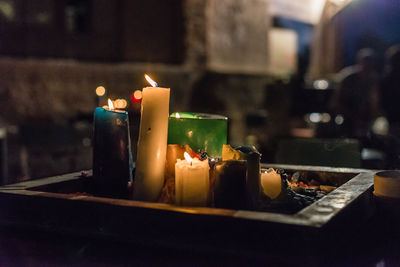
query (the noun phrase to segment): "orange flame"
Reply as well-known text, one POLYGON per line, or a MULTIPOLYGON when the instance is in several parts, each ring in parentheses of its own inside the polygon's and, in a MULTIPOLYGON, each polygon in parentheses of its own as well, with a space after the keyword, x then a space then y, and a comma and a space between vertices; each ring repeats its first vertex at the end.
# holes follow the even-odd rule
POLYGON ((146 74, 145 75, 145 79, 150 83, 152 87, 158 87, 158 84, 154 81, 146 74))
POLYGON ((112 100, 110 99, 108 99, 108 104, 109 110, 114 110, 114 106, 112 100))

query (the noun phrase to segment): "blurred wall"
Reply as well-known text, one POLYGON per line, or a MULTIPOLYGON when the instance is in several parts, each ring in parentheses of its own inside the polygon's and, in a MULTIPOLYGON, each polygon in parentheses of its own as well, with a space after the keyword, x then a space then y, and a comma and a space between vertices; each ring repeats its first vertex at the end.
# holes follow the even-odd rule
MULTIPOLYGON (((276 93, 288 100, 286 89, 275 93, 268 93, 272 78, 259 69, 264 67, 256 62, 257 72, 248 67, 245 71, 228 72, 213 70, 208 63, 221 55, 209 53, 208 39, 210 35, 217 36, 220 32, 237 34, 238 30, 235 25, 226 24, 211 29, 207 26, 210 20, 215 20, 219 12, 214 15, 207 13, 209 1, 197 0, 168 0, 159 5, 159 1, 54 1, 46 0, 37 13, 44 15, 49 8, 55 12, 41 24, 35 21, 31 26, 28 19, 18 13, 7 22, 9 26, 0 26, 0 34, 3 41, 0 47, 0 123, 9 128, 10 164, 10 181, 39 177, 91 168, 91 115, 98 102, 94 89, 101 84, 107 89, 107 97, 129 99, 132 92, 147 85, 142 76, 147 73, 162 86, 171 87, 171 111, 194 111, 223 114, 230 118, 230 142, 236 144, 252 143, 257 144, 257 140, 245 138, 250 135, 259 139, 274 141, 266 137, 270 131, 276 136, 277 129, 285 128, 287 121, 284 116, 279 115, 279 127, 267 126, 266 114, 273 118, 275 114, 286 114, 275 110, 285 109, 288 104, 276 105, 267 104, 275 101, 266 101, 266 97, 273 99, 276 93), (66 17, 64 22, 59 16, 66 17)), ((249 8, 244 1, 232 0, 219 5, 227 17, 245 17, 248 25, 258 24, 260 17, 252 17, 249 8)), ((221 38, 213 40, 220 50, 226 49, 225 54, 232 57, 231 62, 239 64, 245 55, 236 53, 235 40, 221 38)), ((266 49, 262 44, 247 51, 253 59, 266 49)), ((268 35, 269 18, 265 17, 265 24, 258 25, 257 33, 268 35)), ((267 0, 258 0, 259 5, 253 7, 267 6, 267 0)))

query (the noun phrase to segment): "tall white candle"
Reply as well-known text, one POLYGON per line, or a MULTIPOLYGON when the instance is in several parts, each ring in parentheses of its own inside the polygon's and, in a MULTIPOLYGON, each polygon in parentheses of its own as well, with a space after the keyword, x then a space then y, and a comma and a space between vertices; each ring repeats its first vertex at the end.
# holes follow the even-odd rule
POLYGON ((136 167, 133 194, 134 199, 146 201, 157 201, 164 183, 164 174, 166 154, 168 129, 169 103, 170 89, 158 87, 154 81, 153 87, 147 87, 142 90, 141 118, 138 142, 136 167))
POLYGON ((175 202, 177 205, 194 206, 206 206, 207 204, 209 189, 209 165, 208 160, 202 161, 196 158, 191 159, 189 155, 185 152, 185 156, 186 160, 182 160, 178 159, 175 165, 175 202))

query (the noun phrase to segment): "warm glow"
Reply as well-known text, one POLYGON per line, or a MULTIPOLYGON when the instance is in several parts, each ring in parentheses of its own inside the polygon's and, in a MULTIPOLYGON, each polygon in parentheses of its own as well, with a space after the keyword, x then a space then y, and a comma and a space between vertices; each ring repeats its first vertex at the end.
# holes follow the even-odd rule
POLYGON ((176 113, 176 118, 180 118, 180 117, 179 113, 176 113))
POLYGON ((188 153, 186 152, 184 152, 184 156, 187 162, 191 164, 192 164, 192 159, 188 153))
POLYGON ((137 101, 138 100, 142 99, 142 91, 140 90, 136 90, 134 93, 134 97, 137 101))
POLYGON ((158 87, 158 84, 154 81, 146 74, 145 75, 146 80, 150 83, 152 87, 158 87))
POLYGON ((99 86, 95 89, 97 90, 95 91, 97 96, 102 96, 104 95, 106 91, 104 87, 103 86, 99 86))
POLYGON ((114 105, 116 109, 122 108, 121 107, 121 100, 120 99, 116 99, 115 101, 114 99, 114 105))
POLYGON ((112 100, 110 99, 108 99, 108 104, 109 110, 114 110, 114 106, 112 100))
POLYGON ((125 99, 121 99, 121 108, 126 108, 127 106, 127 101, 125 99))
POLYGON ((115 108, 118 109, 123 109, 127 107, 127 101, 124 99, 117 99, 116 101, 115 99, 114 105, 115 103, 115 108))

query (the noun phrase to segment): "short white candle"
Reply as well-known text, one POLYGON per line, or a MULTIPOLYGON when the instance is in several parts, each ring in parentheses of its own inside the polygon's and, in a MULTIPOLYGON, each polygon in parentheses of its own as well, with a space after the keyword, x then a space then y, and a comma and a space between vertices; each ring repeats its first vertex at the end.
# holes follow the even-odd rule
POLYGON ((175 165, 175 202, 177 205, 192 206, 206 206, 207 204, 209 189, 209 165, 208 160, 201 161, 196 158, 192 159, 185 151, 185 156, 186 160, 182 160, 178 159, 175 165))
POLYGON ((157 201, 164 183, 164 174, 166 154, 168 129, 169 105, 170 89, 158 87, 154 81, 153 87, 147 87, 142 90, 141 118, 137 150, 137 156, 133 196, 135 200, 152 201, 157 201))
POLYGON ((281 188, 282 184, 281 177, 274 169, 270 168, 265 172, 261 173, 261 186, 262 184, 264 194, 271 198, 272 199, 276 199, 274 198, 278 197, 281 192, 281 188))

